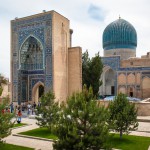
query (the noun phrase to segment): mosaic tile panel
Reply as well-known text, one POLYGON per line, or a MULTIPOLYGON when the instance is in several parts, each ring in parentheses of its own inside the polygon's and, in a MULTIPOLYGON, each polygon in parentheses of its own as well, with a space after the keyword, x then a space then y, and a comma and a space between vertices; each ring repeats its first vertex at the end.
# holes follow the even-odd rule
POLYGON ((52 17, 50 13, 49 14, 45 14, 37 16, 33 16, 23 19, 17 19, 11 23, 12 33, 12 48, 13 66, 12 70, 13 72, 12 78, 13 86, 13 101, 18 100, 18 104, 22 102, 20 101, 31 100, 32 90, 33 86, 38 82, 40 81, 45 85, 47 90, 51 88, 52 88, 52 37, 52 17), (20 57, 20 52, 23 44, 29 37, 33 37, 37 39, 41 42, 43 50, 43 68, 44 69, 40 70, 37 68, 41 68, 41 66, 34 66, 38 69, 33 70, 21 70, 20 60, 19 55, 20 57), (26 75, 28 79, 29 77, 29 82, 23 80, 24 75, 25 77, 26 75))

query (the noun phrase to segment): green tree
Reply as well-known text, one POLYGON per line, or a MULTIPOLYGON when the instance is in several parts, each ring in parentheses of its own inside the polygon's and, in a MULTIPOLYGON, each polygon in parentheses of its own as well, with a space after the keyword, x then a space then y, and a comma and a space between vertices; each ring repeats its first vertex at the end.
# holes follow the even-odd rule
POLYGON ((100 81, 100 77, 102 73, 103 67, 102 60, 101 62, 101 57, 100 57, 98 52, 95 56, 96 57, 94 57, 90 59, 89 56, 89 55, 87 50, 84 54, 83 52, 82 59, 82 82, 84 86, 86 84, 88 88, 91 86, 92 86, 94 95, 97 96, 98 96, 99 87, 102 83, 102 81, 100 81))
POLYGON ((120 133, 120 138, 122 138, 123 133, 126 132, 128 134, 130 130, 136 130, 138 126, 137 117, 137 109, 135 109, 135 105, 132 103, 130 103, 126 96, 124 94, 120 93, 119 95, 115 97, 114 101, 111 102, 109 106, 109 110, 110 114, 109 122, 112 126, 113 124, 113 129, 118 132, 120 133))
POLYGON ((41 103, 40 107, 37 107, 37 115, 40 117, 35 118, 39 121, 38 122, 37 124, 42 127, 47 127, 52 133, 53 125, 54 127, 57 122, 59 118, 59 107, 57 102, 55 102, 55 97, 53 92, 49 91, 49 92, 43 95, 42 95, 41 99, 41 103), (41 116, 41 117, 39 116, 40 114, 41 116))
POLYGON ((5 137, 6 137, 11 133, 11 129, 9 128, 13 127, 13 124, 15 124, 11 121, 14 115, 9 112, 7 112, 8 107, 9 103, 9 97, 6 97, 2 98, 2 100, 0 104, 0 143, 2 143, 2 139, 5 137))
POLYGON ((3 91, 2 85, 7 84, 8 81, 7 80, 1 73, 0 76, 0 97, 3 91))
POLYGON ((87 87, 90 87, 90 81, 89 83, 90 73, 89 67, 90 65, 90 60, 89 55, 87 49, 82 55, 82 84, 85 85, 86 83, 87 87))
POLYGON ((102 148, 109 149, 108 142, 110 136, 109 133, 108 125, 106 122, 108 115, 107 111, 104 107, 100 107, 96 100, 95 100, 93 96, 93 92, 91 86, 89 90, 88 91, 84 85, 83 92, 74 94, 70 97, 68 99, 66 103, 62 106, 62 110, 60 115, 60 119, 56 129, 56 136, 57 134, 59 140, 54 142, 53 147, 56 150, 63 150, 61 149, 68 150, 84 150, 88 149, 93 150, 98 150, 102 148))
POLYGON ((90 68, 89 66, 90 74, 91 74, 90 77, 90 81, 92 88, 93 86, 93 91, 94 95, 98 96, 99 87, 101 86, 102 82, 101 80, 100 82, 100 77, 102 73, 103 69, 103 65, 101 61, 101 59, 99 55, 99 53, 98 53, 91 59, 90 68))

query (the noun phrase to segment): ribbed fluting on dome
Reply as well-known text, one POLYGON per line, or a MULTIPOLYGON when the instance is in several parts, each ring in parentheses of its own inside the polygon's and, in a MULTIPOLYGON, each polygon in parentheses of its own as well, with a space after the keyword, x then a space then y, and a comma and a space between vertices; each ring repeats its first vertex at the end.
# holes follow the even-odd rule
POLYGON ((125 48, 136 49, 137 45, 137 34, 135 29, 130 23, 123 19, 119 19, 109 24, 105 29, 103 33, 103 49, 106 50, 120 48, 125 48))

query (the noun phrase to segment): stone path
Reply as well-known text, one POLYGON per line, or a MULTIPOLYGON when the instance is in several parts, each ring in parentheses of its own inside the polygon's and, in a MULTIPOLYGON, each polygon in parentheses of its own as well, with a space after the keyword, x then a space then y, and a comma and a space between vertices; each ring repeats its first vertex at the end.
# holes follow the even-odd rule
MULTIPOLYGON (((33 149, 40 150, 53 150, 52 146, 52 142, 48 141, 39 140, 35 139, 23 138, 24 137, 13 136, 11 135, 9 136, 4 139, 6 142, 7 143, 17 145, 28 147, 35 148, 33 149)), ((12 134, 16 134, 20 132, 25 132, 23 131, 31 130, 39 127, 36 124, 36 120, 34 119, 23 118, 22 121, 24 123, 30 124, 29 126, 21 127, 22 128, 17 128, 12 130, 12 134)))
MULTIPOLYGON (((52 146, 52 142, 48 141, 46 141, 35 139, 33 139, 25 138, 11 135, 9 136, 4 139, 6 142, 7 143, 23 146, 34 148, 37 150, 53 150, 52 146)), ((144 136, 150 137, 150 122, 139 122, 139 124, 138 131, 133 131, 129 134, 131 135, 144 136)), ((29 119, 26 117, 27 118, 23 118, 22 121, 24 123, 30 124, 29 126, 21 127, 22 128, 17 128, 12 130, 12 134, 17 134, 17 133, 26 131, 31 130, 39 127, 38 126, 37 124, 36 126, 36 120, 34 119, 29 119)), ((149 119, 150 121, 150 116, 146 117, 139 117, 137 118, 144 119, 149 119)), ((149 149, 147 150, 150 150, 150 146, 149 149)))

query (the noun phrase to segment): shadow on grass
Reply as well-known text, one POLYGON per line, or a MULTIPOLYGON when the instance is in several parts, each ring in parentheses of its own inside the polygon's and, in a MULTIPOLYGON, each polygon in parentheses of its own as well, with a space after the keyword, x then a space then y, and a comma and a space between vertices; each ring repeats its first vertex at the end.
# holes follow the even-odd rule
POLYGON ((21 146, 14 145, 12 144, 2 143, 4 144, 0 143, 0 150, 33 150, 35 149, 21 146))
POLYGON ((15 128, 27 125, 26 123, 18 123, 14 124, 13 128, 15 128))
POLYGON ((24 132, 19 133, 19 134, 31 136, 45 138, 55 140, 59 139, 56 137, 58 136, 56 136, 50 132, 47 128, 39 128, 35 129, 24 132))

